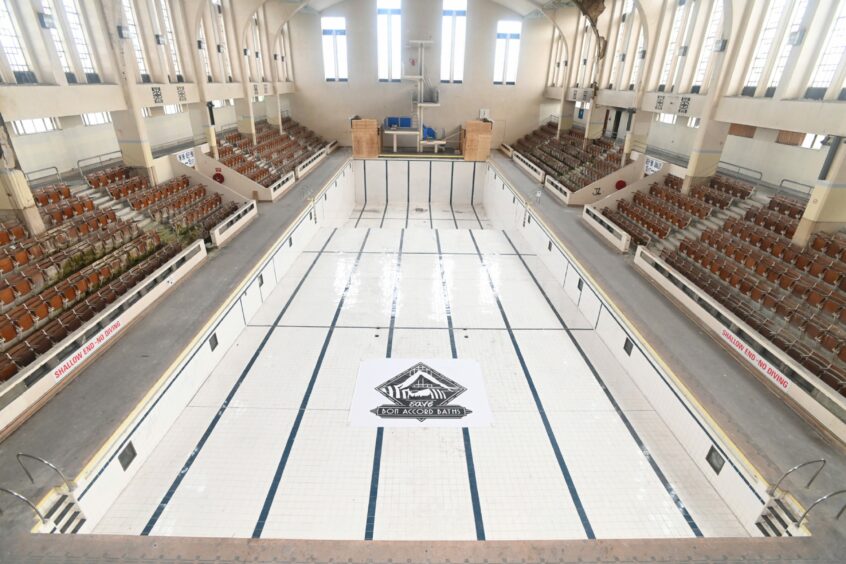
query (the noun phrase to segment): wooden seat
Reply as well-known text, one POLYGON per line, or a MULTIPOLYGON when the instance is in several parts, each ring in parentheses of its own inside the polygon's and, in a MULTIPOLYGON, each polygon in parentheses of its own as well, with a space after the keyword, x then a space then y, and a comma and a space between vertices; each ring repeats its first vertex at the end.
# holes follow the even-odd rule
POLYGON ((8 358, 20 368, 22 368, 28 365, 34 361, 36 355, 28 345, 24 343, 18 343, 9 349, 6 353, 8 358))
POLYGON ((11 360, 6 357, 2 357, 4 358, 0 358, 0 382, 7 381, 17 373, 19 369, 11 360))

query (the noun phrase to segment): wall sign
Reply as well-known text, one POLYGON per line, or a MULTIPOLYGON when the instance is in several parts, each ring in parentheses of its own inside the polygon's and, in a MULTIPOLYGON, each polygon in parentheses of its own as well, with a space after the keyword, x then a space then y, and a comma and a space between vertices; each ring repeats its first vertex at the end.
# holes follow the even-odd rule
POLYGON ((721 332, 722 338, 730 344, 743 357, 762 374, 768 378, 775 385, 785 391, 789 389, 790 385, 790 380, 778 369, 771 365, 753 349, 751 348, 736 335, 724 327, 721 332))
POLYGON ((650 157, 646 157, 644 165, 644 174, 648 175, 652 174, 658 171, 663 167, 664 163, 663 161, 650 157))
POLYGON ((478 362, 467 359, 375 359, 364 361, 360 364, 356 386, 350 411, 350 422, 354 427, 468 427, 489 426, 493 421, 478 362))

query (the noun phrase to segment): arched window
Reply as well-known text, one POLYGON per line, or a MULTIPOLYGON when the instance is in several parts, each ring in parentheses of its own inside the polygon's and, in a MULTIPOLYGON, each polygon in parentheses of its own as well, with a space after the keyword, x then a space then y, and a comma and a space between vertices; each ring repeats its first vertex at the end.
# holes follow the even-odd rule
POLYGON ((723 0, 714 0, 711 14, 706 31, 692 85, 692 93, 703 93, 707 91, 707 88, 703 88, 713 53, 717 48, 717 42, 721 38, 723 25, 723 0))
MULTIPOLYGON (((846 2, 841 2, 835 19, 832 25, 823 48, 815 66, 805 97, 815 99, 823 99, 828 89, 834 82, 837 77, 838 70, 844 73, 843 69, 846 65, 846 2)), ((846 72, 843 79, 846 80, 846 72)))

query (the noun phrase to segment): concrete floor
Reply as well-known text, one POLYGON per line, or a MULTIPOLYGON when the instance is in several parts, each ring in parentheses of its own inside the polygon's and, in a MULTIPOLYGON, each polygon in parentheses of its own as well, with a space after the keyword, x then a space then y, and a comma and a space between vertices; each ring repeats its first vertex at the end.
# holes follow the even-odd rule
MULTIPOLYGON (((306 561, 392 562, 442 561, 489 562, 591 561, 597 562, 646 561, 843 562, 842 549, 846 547, 842 524, 832 521, 841 504, 821 505, 810 524, 815 536, 803 539, 507 542, 465 543, 397 543, 375 542, 209 540, 205 539, 73 536, 51 537, 26 534, 31 519, 24 507, 3 501, 0 538, 0 562, 112 562, 119 559, 136 562, 219 561, 293 562, 306 561)), ((349 153, 338 151, 276 204, 261 206, 259 218, 228 246, 212 254, 206 263, 162 300, 155 309, 132 327, 120 341, 0 446, 0 484, 40 500, 52 478, 46 470, 34 473, 41 487, 30 486, 13 456, 20 450, 44 456, 74 476, 238 282, 306 202, 306 196, 334 173, 349 153), (184 338, 161 342, 159 335, 165 329, 184 338), (141 363, 126 363, 127 351, 133 351, 141 363)), ((539 213, 658 352, 768 480, 774 481, 784 469, 811 458, 824 457, 830 462, 810 491, 802 491, 803 478, 789 478, 787 486, 804 503, 846 485, 846 459, 842 449, 823 438, 634 270, 630 258, 618 255, 580 224, 581 209, 568 209, 544 194, 538 204, 539 213)), ((491 157, 528 199, 533 201, 538 187, 500 154, 491 157)))

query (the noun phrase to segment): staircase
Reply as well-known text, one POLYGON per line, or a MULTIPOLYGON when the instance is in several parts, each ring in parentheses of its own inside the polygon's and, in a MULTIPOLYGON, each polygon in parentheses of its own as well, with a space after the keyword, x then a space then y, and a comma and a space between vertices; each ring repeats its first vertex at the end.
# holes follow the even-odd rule
POLYGON ((47 520, 43 532, 49 532, 49 534, 74 534, 78 533, 85 523, 86 519, 75 497, 72 493, 63 493, 56 498, 45 515, 44 515, 47 520))
POLYGON ((810 534, 804 529, 798 529, 795 525, 799 511, 795 508, 791 508, 789 503, 783 497, 774 497, 769 500, 755 524, 758 530, 766 537, 799 536, 806 536, 810 534))
POLYGON ((126 201, 120 200, 113 200, 105 190, 91 187, 83 182, 70 185, 71 193, 76 196, 86 196, 90 198, 98 209, 109 210, 114 210, 118 218, 127 221, 134 221, 143 230, 154 221, 145 215, 132 209, 126 201))

